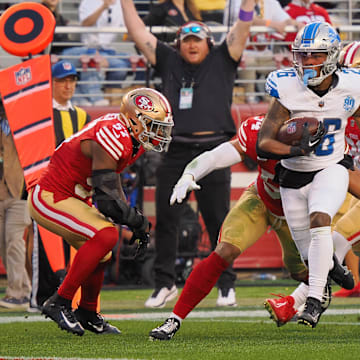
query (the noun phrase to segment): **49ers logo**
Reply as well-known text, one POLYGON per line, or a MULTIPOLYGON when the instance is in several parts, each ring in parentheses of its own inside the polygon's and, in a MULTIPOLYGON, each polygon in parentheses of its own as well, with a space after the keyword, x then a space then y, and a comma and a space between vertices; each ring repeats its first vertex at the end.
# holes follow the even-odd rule
POLYGON ((142 95, 140 95, 135 98, 135 104, 141 109, 145 111, 152 111, 153 109, 153 104, 151 100, 146 96, 142 95))

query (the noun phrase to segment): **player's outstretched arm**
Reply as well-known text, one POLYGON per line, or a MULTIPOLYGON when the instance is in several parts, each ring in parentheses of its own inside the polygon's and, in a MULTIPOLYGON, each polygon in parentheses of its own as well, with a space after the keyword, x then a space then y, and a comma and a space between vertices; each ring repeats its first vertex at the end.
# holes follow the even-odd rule
POLYGON ((174 187, 173 192, 170 198, 170 205, 172 205, 176 202, 181 203, 186 197, 187 193, 193 190, 199 190, 200 186, 195 182, 201 179, 214 170, 225 168, 233 165, 241 161, 242 161, 243 152, 240 147, 237 140, 233 140, 219 145, 211 151, 207 151, 194 158, 191 162, 187 164, 182 175, 174 187))
POLYGON ((255 0, 242 0, 239 14, 238 19, 228 33, 226 39, 230 55, 235 61, 239 61, 245 47, 247 39, 249 35, 250 29, 251 24, 252 24, 254 8, 255 4, 255 0))
POLYGON ((121 0, 121 4, 123 11, 123 15, 124 19, 129 35, 139 49, 151 64, 154 65, 156 64, 156 53, 155 53, 157 42, 157 38, 151 33, 147 30, 145 25, 142 20, 139 16, 137 10, 134 5, 133 0, 121 0))

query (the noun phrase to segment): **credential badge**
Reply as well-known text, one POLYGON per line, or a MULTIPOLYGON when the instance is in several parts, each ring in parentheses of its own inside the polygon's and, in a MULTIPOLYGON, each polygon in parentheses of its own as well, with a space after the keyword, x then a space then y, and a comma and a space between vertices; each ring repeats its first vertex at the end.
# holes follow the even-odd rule
POLYGON ((355 103, 355 99, 351 96, 350 95, 346 97, 344 101, 344 107, 345 111, 351 111, 354 107, 355 103))

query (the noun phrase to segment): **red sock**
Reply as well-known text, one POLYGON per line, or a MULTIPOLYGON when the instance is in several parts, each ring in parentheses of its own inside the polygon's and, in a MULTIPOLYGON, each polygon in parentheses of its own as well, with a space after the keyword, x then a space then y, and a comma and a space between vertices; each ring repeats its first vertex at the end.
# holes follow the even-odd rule
POLYGON ((100 261, 115 245, 118 239, 118 232, 114 226, 100 230, 92 239, 87 240, 80 248, 77 252, 69 271, 59 289, 57 294, 66 299, 72 300, 76 291, 89 277, 96 269, 100 261))
POLYGON ((202 261, 194 268, 186 282, 179 299, 175 305, 173 312, 181 318, 184 319, 194 308, 211 290, 215 285, 222 272, 230 265, 216 253, 212 252, 207 258, 202 261))
POLYGON ((81 285, 81 298, 79 306, 84 309, 91 311, 97 311, 97 305, 99 293, 100 293, 104 278, 104 271, 106 266, 110 261, 99 263, 95 270, 81 285))

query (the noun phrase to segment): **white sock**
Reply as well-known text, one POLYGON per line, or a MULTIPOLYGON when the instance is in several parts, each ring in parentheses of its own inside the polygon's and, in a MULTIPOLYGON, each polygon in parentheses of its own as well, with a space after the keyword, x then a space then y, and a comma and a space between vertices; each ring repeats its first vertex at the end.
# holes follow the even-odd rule
POLYGON ((333 266, 333 262, 332 258, 333 254, 333 243, 330 226, 326 226, 324 227, 310 228, 311 240, 308 257, 309 271, 309 292, 308 297, 312 297, 321 301, 323 295, 323 291, 327 281, 328 272, 333 266))
POLYGON ((180 323, 181 325, 183 318, 182 320, 179 316, 172 312, 169 317, 172 318, 173 318, 177 319, 180 323))
POLYGON ((308 295, 309 290, 309 286, 304 283, 300 283, 296 289, 295 289, 291 295, 294 299, 295 300, 294 307, 294 308, 298 310, 300 306, 302 306, 306 301, 306 299, 308 295))
POLYGON ((335 254, 340 263, 342 263, 347 252, 352 248, 350 244, 346 238, 342 235, 339 233, 335 231, 333 231, 332 235, 333 239, 333 243, 335 248, 335 254))

